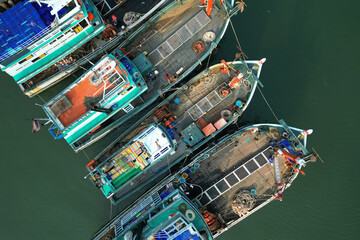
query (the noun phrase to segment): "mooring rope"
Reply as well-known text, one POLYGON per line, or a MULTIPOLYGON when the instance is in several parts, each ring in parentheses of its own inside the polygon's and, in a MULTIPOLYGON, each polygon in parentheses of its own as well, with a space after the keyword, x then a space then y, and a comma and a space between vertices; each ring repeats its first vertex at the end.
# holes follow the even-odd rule
POLYGON ((171 176, 171 171, 169 159, 169 156, 167 156, 168 168, 170 174, 171 176))
MULTIPOLYGON (((277 121, 278 123, 279 121, 279 120, 275 113, 268 102, 258 85, 257 86, 257 87, 263 98, 268 107, 277 121)), ((232 28, 233 32, 235 36, 236 41, 238 45, 239 50, 242 51, 242 50, 237 34, 230 17, 229 16, 229 21, 232 28)), ((224 5, 225 10, 227 14, 228 16, 229 14, 226 5, 224 5)), ((247 66, 247 64, 243 56, 241 56, 242 59, 246 66, 247 66)))
POLYGON ((81 149, 81 150, 85 155, 90 162, 91 160, 87 154, 86 153, 84 149, 81 149))
MULTIPOLYGON (((208 69, 209 64, 212 53, 213 52, 215 48, 210 52, 206 66, 206 69, 208 69)), ((212 43, 211 41, 210 48, 211 48, 212 43)))
POLYGON ((38 94, 36 95, 42 100, 44 104, 46 103, 44 99, 38 94))
MULTIPOLYGON (((235 36, 236 41, 238 45, 240 51, 243 52, 241 45, 234 27, 232 21, 231 22, 231 17, 229 15, 228 8, 227 10, 226 4, 224 4, 224 8, 228 17, 229 17, 229 21, 233 32, 235 36)), ((246 66, 247 66, 247 62, 246 64, 244 56, 239 57, 242 59, 246 66)))
POLYGON ((268 107, 277 121, 278 122, 280 122, 278 118, 268 102, 261 90, 257 84, 257 87, 263 98, 268 107))
POLYGON ((112 205, 113 205, 111 201, 111 199, 109 199, 110 201, 110 207, 111 205, 110 209, 110 213, 109 220, 111 220, 112 216, 112 205))

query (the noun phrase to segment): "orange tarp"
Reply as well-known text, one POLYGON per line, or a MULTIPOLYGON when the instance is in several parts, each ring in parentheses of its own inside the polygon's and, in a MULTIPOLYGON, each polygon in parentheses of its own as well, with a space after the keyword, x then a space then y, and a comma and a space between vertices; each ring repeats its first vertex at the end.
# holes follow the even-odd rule
POLYGON ((91 75, 90 73, 87 78, 82 81, 75 87, 69 92, 65 95, 72 104, 73 106, 58 116, 58 120, 59 119, 65 128, 67 126, 79 118, 86 113, 87 109, 84 105, 85 96, 88 97, 94 97, 100 95, 103 91, 99 89, 104 87, 104 85, 102 82, 101 84, 96 86, 90 83, 91 82, 89 78, 91 75), (92 95, 96 93, 96 95, 92 95))
POLYGON ((206 8, 208 17, 209 15, 210 17, 212 10, 213 0, 208 0, 207 7, 206 8))

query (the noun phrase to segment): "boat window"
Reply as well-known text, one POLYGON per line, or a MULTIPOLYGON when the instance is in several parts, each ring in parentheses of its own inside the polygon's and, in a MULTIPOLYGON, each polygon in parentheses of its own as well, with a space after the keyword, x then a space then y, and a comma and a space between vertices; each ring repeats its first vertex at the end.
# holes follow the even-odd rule
POLYGON ((73 0, 71 1, 61 9, 58 12, 58 18, 61 19, 70 12, 76 7, 76 5, 74 1, 75 0, 73 0))
POLYGON ((45 54, 47 53, 44 53, 42 54, 36 58, 32 60, 33 63, 37 61, 47 55, 45 54))
POLYGON ((58 37, 57 36, 57 40, 59 40, 65 35, 63 34, 58 37))
POLYGON ((133 86, 130 86, 127 90, 128 92, 132 90, 133 88, 133 86))
POLYGON ((28 60, 26 58, 22 60, 17 63, 21 64, 23 63, 28 60))
POLYGON ((88 21, 87 23, 86 19, 85 19, 79 23, 82 28, 86 28, 88 25, 88 21))

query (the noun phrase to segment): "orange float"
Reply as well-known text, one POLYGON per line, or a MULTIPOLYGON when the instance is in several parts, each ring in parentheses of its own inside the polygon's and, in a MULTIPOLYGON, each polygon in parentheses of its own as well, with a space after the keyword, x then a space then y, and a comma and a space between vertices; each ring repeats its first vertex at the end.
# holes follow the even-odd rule
POLYGON ((83 18, 83 13, 80 13, 75 16, 75 20, 79 20, 83 18))

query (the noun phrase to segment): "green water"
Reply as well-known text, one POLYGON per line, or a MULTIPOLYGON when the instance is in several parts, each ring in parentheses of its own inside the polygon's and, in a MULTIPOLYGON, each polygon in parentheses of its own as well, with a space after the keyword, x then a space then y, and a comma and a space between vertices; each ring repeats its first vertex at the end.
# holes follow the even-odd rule
MULTIPOLYGON (((306 176, 300 176, 285 193, 283 202, 273 202, 222 235, 220 239, 359 239, 360 211, 358 203, 360 184, 359 174, 360 162, 356 149, 360 145, 359 134, 360 73, 358 63, 360 37, 359 24, 359 1, 272 1, 246 1, 248 6, 244 13, 233 18, 234 25, 244 51, 250 59, 268 58, 260 78, 266 87, 262 90, 279 118, 284 118, 289 125, 301 128, 314 128, 314 133, 309 138, 309 147, 315 147, 325 161, 312 164, 305 168, 306 176)), ((33 117, 44 116, 40 107, 33 105, 42 101, 37 97, 30 99, 22 94, 11 78, 1 72, 2 85, 0 92, 2 104, 1 148, 0 203, 0 239, 87 239, 109 220, 110 212, 114 215, 122 206, 110 207, 110 202, 87 180, 83 178, 87 173, 85 166, 88 160, 84 153, 75 154, 63 140, 53 140, 45 128, 36 135, 31 133, 31 122, 24 119, 33 117)), ((240 124, 276 121, 257 92, 250 106, 240 120, 240 124)), ((236 52, 234 36, 230 27, 221 44, 221 52, 212 59, 213 64, 223 59, 232 60, 236 52)), ((101 150, 101 146, 112 139, 107 139, 85 151, 91 157, 101 150)), ((50 89, 43 97, 54 94, 55 90, 50 89)))

